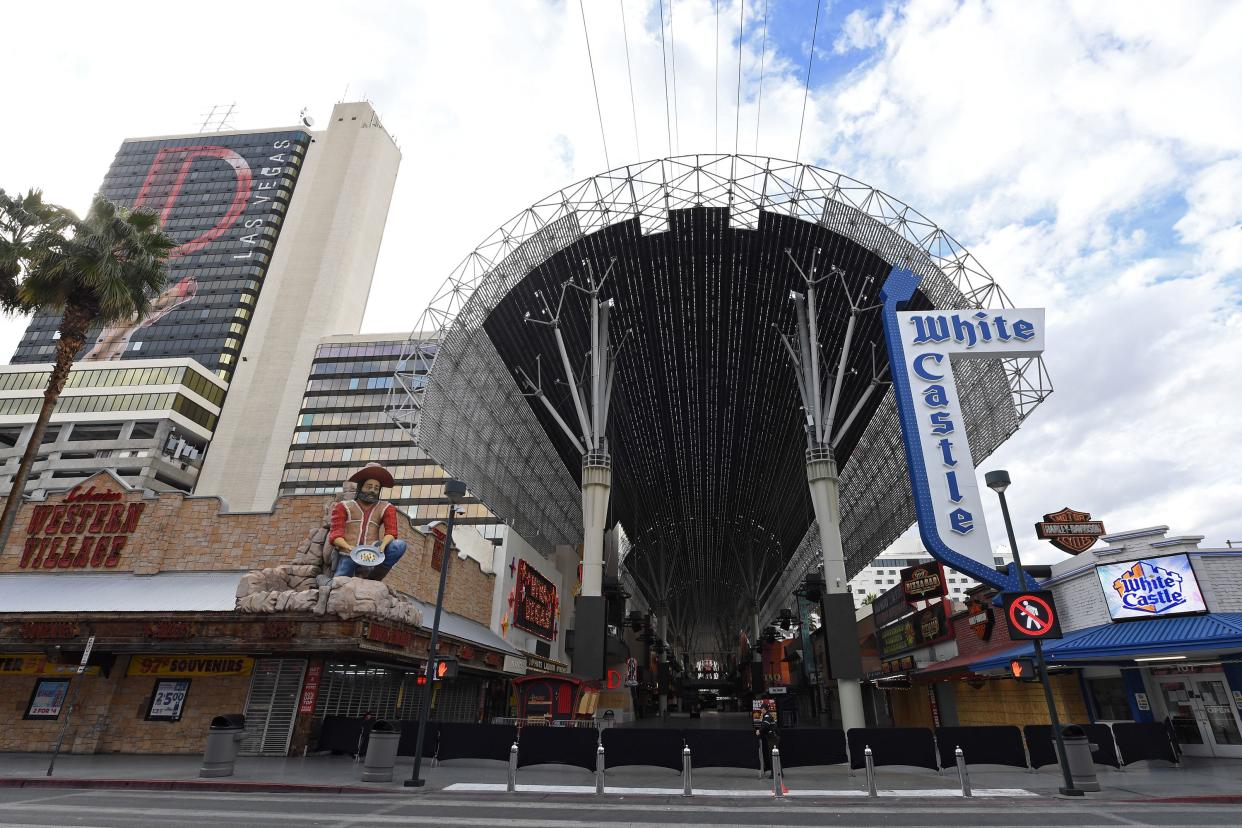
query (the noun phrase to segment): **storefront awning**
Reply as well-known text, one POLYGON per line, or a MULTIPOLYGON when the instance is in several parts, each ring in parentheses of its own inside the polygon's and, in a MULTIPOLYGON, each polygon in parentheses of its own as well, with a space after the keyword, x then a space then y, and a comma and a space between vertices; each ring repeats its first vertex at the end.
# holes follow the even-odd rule
MULTIPOLYGON (((450 612, 443 612, 441 616, 440 629, 442 634, 510 655, 525 655, 483 624, 450 612)), ((412 598, 408 599, 421 610, 424 628, 430 630, 435 611, 435 606, 412 598)))
MULTIPOLYGON (((1068 632, 1063 639, 1044 643, 1044 656, 1051 663, 1078 662, 1111 662, 1129 660, 1137 657, 1207 651, 1242 651, 1242 613, 1215 613, 1198 616, 1119 622, 1068 632)), ((969 667, 974 671, 1003 669, 1014 659, 1033 656, 1033 644, 1020 645, 972 663, 969 667)))
POLYGON ((170 612, 233 611, 238 581, 243 573, 238 571, 188 572, 167 572, 146 576, 123 573, 21 573, 0 575, 0 613, 170 612))

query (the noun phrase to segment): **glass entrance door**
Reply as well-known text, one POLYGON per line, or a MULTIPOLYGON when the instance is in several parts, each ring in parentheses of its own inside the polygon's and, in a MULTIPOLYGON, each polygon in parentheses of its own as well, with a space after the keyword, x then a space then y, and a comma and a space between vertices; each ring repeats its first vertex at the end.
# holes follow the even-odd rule
POLYGON ((1196 701, 1200 715, 1200 723, 1214 752, 1218 756, 1242 758, 1242 731, 1237 710, 1225 681, 1221 678, 1200 678, 1195 681, 1198 697, 1196 701))
POLYGON ((1209 756, 1213 755, 1200 728, 1191 695, 1195 692, 1193 679, 1185 678, 1176 680, 1161 680, 1159 684, 1167 712, 1177 739, 1184 753, 1191 756, 1209 756))
POLYGON ((1184 752, 1191 756, 1213 756, 1242 758, 1242 722, 1223 676, 1213 677, 1188 675, 1160 681, 1160 688, 1171 723, 1184 752))

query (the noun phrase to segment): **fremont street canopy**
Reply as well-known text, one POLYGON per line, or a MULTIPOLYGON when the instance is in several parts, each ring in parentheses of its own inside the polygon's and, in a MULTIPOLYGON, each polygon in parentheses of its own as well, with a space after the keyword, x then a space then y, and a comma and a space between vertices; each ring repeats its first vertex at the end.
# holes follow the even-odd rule
MULTIPOLYGON (((795 292, 805 291, 804 274, 824 275, 815 322, 824 365, 836 374, 852 307, 857 317, 840 382, 838 428, 831 438, 840 473, 841 535, 851 578, 914 522, 914 511, 878 312, 871 308, 892 266, 906 267, 924 278, 914 308, 1012 307, 1001 289, 973 256, 923 215, 892 197, 837 172, 756 156, 694 155, 630 165, 577 182, 524 210, 488 237, 448 278, 410 338, 391 413, 417 433, 420 445, 494 512, 540 550, 582 543, 581 452, 556 421, 575 422, 575 410, 552 329, 535 323, 564 296, 559 328, 580 377, 590 348, 587 295, 564 284, 585 286, 607 274, 599 298, 612 301, 609 323, 617 356, 606 427, 613 474, 608 527, 620 522, 626 541, 620 550, 623 583, 654 605, 663 597, 697 649, 728 649, 756 611, 765 623, 790 602, 791 591, 822 561, 806 476, 807 418, 783 338, 797 331, 795 292), (536 384, 550 405, 531 393, 536 384), (415 374, 430 361, 429 377, 415 374)), ((1038 359, 967 362, 955 367, 974 458, 983 459, 1012 434, 1051 388, 1038 359)))

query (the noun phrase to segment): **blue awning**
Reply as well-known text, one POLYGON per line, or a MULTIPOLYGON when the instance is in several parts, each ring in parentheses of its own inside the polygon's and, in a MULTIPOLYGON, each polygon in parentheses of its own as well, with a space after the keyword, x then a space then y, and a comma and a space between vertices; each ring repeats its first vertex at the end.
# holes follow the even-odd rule
MULTIPOLYGON (((1082 629, 1067 633, 1063 639, 1045 642, 1043 649, 1047 663, 1122 661, 1144 656, 1161 655, 1174 655, 1196 651, 1242 651, 1242 613, 1214 613, 1204 615, 1119 622, 1082 629)), ((971 670, 978 671, 1005 668, 1014 659, 1033 656, 1033 644, 1025 643, 970 664, 971 670)))

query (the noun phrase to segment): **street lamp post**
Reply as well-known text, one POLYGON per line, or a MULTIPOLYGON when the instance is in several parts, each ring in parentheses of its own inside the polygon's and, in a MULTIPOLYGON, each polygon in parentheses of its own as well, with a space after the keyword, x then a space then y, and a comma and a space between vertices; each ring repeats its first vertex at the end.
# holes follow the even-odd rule
MULTIPOLYGON (((1067 796, 1084 796, 1085 792, 1074 787, 1068 763, 1057 710, 1052 692, 1043 654, 1042 641, 1038 639, 1033 641, 1037 675, 1043 687, 1050 718, 1058 760, 1062 771, 1065 787, 1060 788, 1060 793, 1067 796)), ((1006 470, 996 470, 985 473, 985 484, 998 494, 1020 588, 1027 589, 1026 575, 1023 568, 1007 504, 1005 493, 1011 482, 1009 474, 1006 470)))
POLYGON ((425 671, 424 696, 420 708, 412 777, 404 782, 404 787, 421 787, 426 783, 421 777, 421 765, 424 741, 435 677, 436 654, 446 583, 446 578, 452 556, 452 533, 457 506, 466 496, 466 484, 461 480, 447 479, 444 485, 444 494, 450 503, 442 556, 439 581, 425 671))

